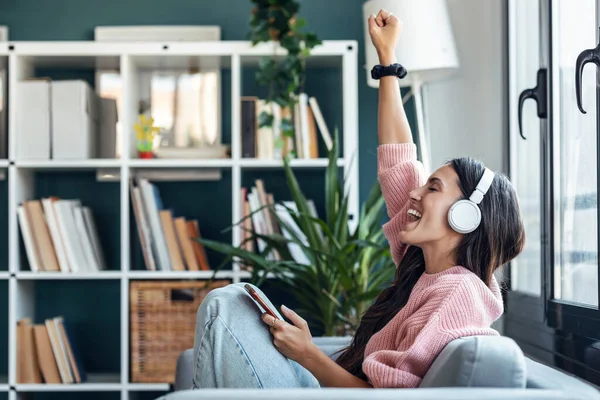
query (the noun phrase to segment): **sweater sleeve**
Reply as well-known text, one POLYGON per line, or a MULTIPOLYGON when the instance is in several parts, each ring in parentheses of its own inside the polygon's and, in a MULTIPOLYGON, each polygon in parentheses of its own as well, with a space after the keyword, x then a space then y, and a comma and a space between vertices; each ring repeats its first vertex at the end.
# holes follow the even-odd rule
POLYGON ((398 240, 398 235, 408 218, 407 212, 410 202, 409 192, 424 184, 425 178, 422 163, 417 160, 416 145, 412 143, 403 143, 399 144, 383 144, 378 147, 378 177, 390 220, 383 225, 383 231, 388 241, 395 264, 399 265, 406 249, 405 245, 398 240))

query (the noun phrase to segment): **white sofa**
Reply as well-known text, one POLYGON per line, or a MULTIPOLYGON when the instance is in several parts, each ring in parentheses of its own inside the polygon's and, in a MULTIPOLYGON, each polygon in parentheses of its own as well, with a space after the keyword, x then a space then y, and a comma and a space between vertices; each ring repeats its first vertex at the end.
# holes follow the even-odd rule
MULTIPOLYGON (((193 369, 192 350, 186 350, 178 359, 175 388, 173 392, 161 397, 164 400, 195 400, 204 399, 227 400, 273 400, 277 399, 294 400, 299 399, 322 400, 417 400, 478 400, 482 399, 495 400, 505 399, 524 400, 558 399, 563 400, 600 400, 600 391, 581 380, 534 361, 524 356, 520 348, 512 339, 505 337, 474 336, 455 340, 448 345, 434 362, 424 378, 420 387, 415 389, 352 389, 330 388, 308 389, 213 389, 191 390, 193 369)), ((347 343, 348 338, 315 338, 316 344, 325 352, 331 356, 335 351, 347 343)))

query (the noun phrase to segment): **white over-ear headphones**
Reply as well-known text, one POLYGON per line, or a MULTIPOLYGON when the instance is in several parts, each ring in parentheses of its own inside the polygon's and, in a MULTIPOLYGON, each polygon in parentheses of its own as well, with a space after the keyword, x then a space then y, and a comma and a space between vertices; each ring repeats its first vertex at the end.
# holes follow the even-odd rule
POLYGON ((450 225, 456 232, 464 234, 472 232, 478 227, 481 221, 481 212, 478 205, 482 200, 491 185, 495 175, 490 169, 486 168, 476 188, 473 192, 469 199, 463 199, 456 202, 452 205, 448 213, 448 221, 450 225))

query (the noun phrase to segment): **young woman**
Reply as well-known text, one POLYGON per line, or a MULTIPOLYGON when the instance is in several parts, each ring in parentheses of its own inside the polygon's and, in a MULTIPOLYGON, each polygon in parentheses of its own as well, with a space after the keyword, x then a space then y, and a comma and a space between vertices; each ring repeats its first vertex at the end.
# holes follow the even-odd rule
MULTIPOLYGON (((503 303, 499 286, 493 274, 496 269, 516 257, 523 249, 525 236, 517 195, 507 177, 492 172, 479 162, 468 158, 454 159, 425 179, 422 165, 416 160, 416 149, 401 101, 397 78, 389 76, 380 79, 378 114, 378 175, 390 220, 383 227, 397 268, 395 282, 380 294, 365 314, 350 345, 334 361, 314 345, 306 322, 294 312, 282 305, 282 312, 292 323, 263 314, 260 319, 254 302, 239 283, 211 291, 198 310, 195 344, 194 388, 221 387, 384 387, 417 387, 431 364, 447 344, 456 338, 473 335, 498 335, 491 325, 503 312, 503 303), (472 231, 461 228, 464 219, 479 209, 481 223, 472 231), (466 199, 475 201, 465 205, 457 201, 466 199)), ((382 9, 368 20, 370 34, 382 65, 395 64, 394 52, 401 29, 399 19, 382 9)))

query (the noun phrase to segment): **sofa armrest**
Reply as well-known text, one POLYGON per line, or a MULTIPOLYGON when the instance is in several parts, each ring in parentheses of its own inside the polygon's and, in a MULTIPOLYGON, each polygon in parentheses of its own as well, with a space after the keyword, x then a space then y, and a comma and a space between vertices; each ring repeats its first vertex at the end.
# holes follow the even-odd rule
POLYGON ((174 390, 179 391, 193 388, 192 387, 193 373, 193 349, 188 349, 181 353, 177 360, 176 367, 174 390))
POLYGON ((584 397, 578 397, 576 393, 566 393, 561 390, 493 388, 428 388, 406 389, 360 389, 334 388, 312 389, 302 389, 209 389, 180 391, 168 394, 160 398, 160 400, 199 400, 204 399, 221 400, 362 400, 367 398, 371 400, 472 400, 504 400, 508 399, 515 400, 584 400, 584 397))

